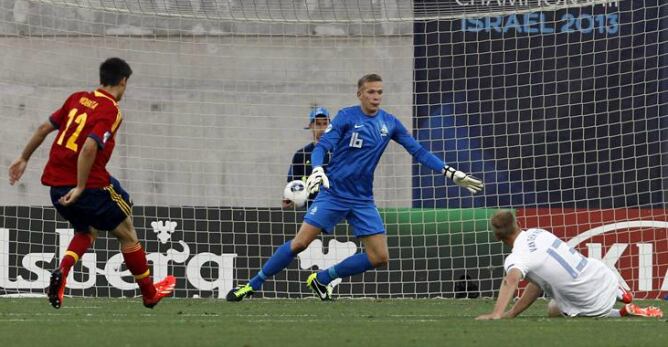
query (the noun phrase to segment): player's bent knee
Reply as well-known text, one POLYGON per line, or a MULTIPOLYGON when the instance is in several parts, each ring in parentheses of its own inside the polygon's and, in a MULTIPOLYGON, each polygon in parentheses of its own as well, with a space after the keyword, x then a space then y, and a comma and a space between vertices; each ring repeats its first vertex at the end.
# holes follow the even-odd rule
POLYGON ((322 231, 319 227, 310 224, 306 221, 304 221, 300 227, 296 236, 296 238, 300 237, 301 236, 306 236, 314 238, 318 236, 322 231))
POLYGON ((382 267, 387 265, 389 262, 389 256, 386 252, 382 254, 375 254, 371 255, 371 254, 368 255, 370 263, 371 263, 374 268, 382 267))
POLYGON ((90 240, 91 244, 92 243, 96 240, 98 235, 98 231, 95 229, 91 227, 87 229, 89 230, 83 230, 85 229, 79 230, 75 230, 75 234, 77 234, 77 233, 86 235, 90 240))
POLYGON ((301 252, 307 248, 310 244, 316 238, 320 235, 321 231, 319 228, 304 222, 300 228, 297 234, 291 242, 291 249, 295 254, 301 252))
POLYGON ((93 228, 90 228, 90 233, 89 231, 88 235, 91 240, 91 244, 93 242, 97 239, 99 233, 97 229, 93 228))
POLYGON ((303 239, 299 239, 295 238, 296 239, 293 239, 290 246, 294 254, 299 253, 303 251, 307 248, 310 243, 311 242, 303 239))
POLYGON ((138 239, 139 238, 134 237, 133 239, 132 237, 122 238, 118 237, 120 248, 123 249, 127 247, 132 247, 140 243, 138 239))
POLYGON ((120 242, 122 247, 125 244, 131 244, 133 245, 139 242, 136 232, 132 223, 130 217, 128 217, 112 231, 112 234, 117 237, 120 242))

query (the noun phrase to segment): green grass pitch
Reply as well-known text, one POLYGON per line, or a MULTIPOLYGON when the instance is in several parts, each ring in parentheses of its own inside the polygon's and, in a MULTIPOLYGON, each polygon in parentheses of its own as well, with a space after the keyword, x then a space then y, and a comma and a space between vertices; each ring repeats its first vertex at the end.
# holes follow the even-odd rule
MULTIPOLYGON (((546 302, 540 300, 520 318, 513 320, 477 322, 473 318, 492 309, 494 300, 394 299, 381 300, 361 299, 341 299, 334 302, 323 302, 313 299, 289 300, 249 300, 238 303, 209 299, 166 299, 153 310, 145 309, 137 299, 100 299, 66 298, 62 309, 55 310, 43 299, 0 298, 0 339, 2 346, 243 346, 251 347, 280 346, 502 346, 668 346, 668 324, 666 319, 575 319, 545 319, 546 302)), ((668 311, 668 301, 639 301, 640 305, 657 305, 668 311)))

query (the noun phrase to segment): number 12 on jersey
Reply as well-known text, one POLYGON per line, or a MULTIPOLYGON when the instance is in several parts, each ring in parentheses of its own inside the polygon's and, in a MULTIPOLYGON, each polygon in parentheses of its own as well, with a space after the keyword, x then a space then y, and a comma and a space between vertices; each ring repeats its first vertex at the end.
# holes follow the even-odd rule
POLYGON ((573 248, 560 247, 563 243, 560 239, 555 239, 550 248, 548 248, 547 253, 569 273, 573 279, 577 278, 587 264, 587 258, 573 248))
POLYGON ((76 113, 79 111, 75 108, 70 111, 68 115, 68 119, 65 128, 58 139, 57 144, 62 145, 65 136, 73 120, 77 125, 76 129, 69 137, 66 142, 65 147, 75 152, 79 151, 78 150, 78 145, 76 141, 85 125, 87 118, 87 114, 85 113, 79 114, 77 117, 76 113))

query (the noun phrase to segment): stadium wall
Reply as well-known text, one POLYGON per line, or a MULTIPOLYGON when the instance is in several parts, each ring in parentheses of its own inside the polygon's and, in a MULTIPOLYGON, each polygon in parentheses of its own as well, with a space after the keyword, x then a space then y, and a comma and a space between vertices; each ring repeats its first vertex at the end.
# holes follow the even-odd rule
MULTIPOLYGON (((56 39, 0 37, 3 63, 12 69, 0 69, 0 103, 11 123, 0 127, 1 146, 0 159, 6 168, 19 154, 34 129, 59 107, 70 92, 96 88, 98 64, 108 56, 122 56, 130 62, 134 71, 125 97, 120 104, 125 120, 119 131, 115 151, 108 170, 118 178, 137 204, 232 206, 279 206, 287 172, 294 152, 310 141, 310 132, 303 130, 312 104, 324 105, 332 111, 356 103, 356 80, 364 74, 373 71, 381 74, 386 81, 386 109, 398 116, 407 127, 411 127, 412 79, 412 36, 376 37, 372 46, 359 37, 302 37, 282 38, 279 46, 272 36, 250 38, 243 36, 190 37, 187 42, 171 42, 153 38, 117 37, 92 38, 63 36, 56 39), (50 63, 53 57, 69 57, 55 66, 50 63), (397 58, 388 58, 388 46, 397 58), (88 56, 85 64, 76 57, 88 56)), ((399 145, 392 143, 376 171, 376 199, 381 207, 411 206, 411 158, 399 145)), ((50 137, 31 160, 28 171, 16 189, 2 189, 3 205, 49 205, 48 194, 38 181, 53 137, 50 137)))

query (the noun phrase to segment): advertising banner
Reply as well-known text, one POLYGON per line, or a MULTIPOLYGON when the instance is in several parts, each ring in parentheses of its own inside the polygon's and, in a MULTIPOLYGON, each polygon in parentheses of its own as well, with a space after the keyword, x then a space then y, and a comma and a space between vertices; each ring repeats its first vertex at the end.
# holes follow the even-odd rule
MULTIPOLYGON (((301 223, 304 212, 264 208, 134 206, 134 224, 145 249, 155 280, 170 274, 177 276, 176 297, 210 297, 223 298, 232 287, 251 278, 278 247, 295 235, 301 223)), ((473 284, 475 295, 491 295, 501 276, 502 250, 500 244, 491 240, 487 227, 487 219, 494 210, 480 209, 424 210, 416 209, 382 209, 381 214, 385 220, 391 261, 387 267, 338 282, 335 291, 340 296, 403 297, 451 297, 457 294, 456 283, 468 275, 473 284)), ((24 293, 41 294, 48 285, 50 272, 57 267, 73 234, 69 224, 59 218, 52 207, 8 207, 0 207, 0 296, 24 293)), ((106 232, 101 232, 93 248, 82 257, 67 282, 68 295, 108 297, 134 296, 139 294, 132 276, 125 268, 117 241, 106 232)), ((349 256, 362 251, 361 243, 350 234, 347 224, 341 223, 332 236, 324 236, 316 240, 285 270, 266 283, 258 297, 299 297, 312 295, 304 284, 310 272, 334 265, 349 256)))

